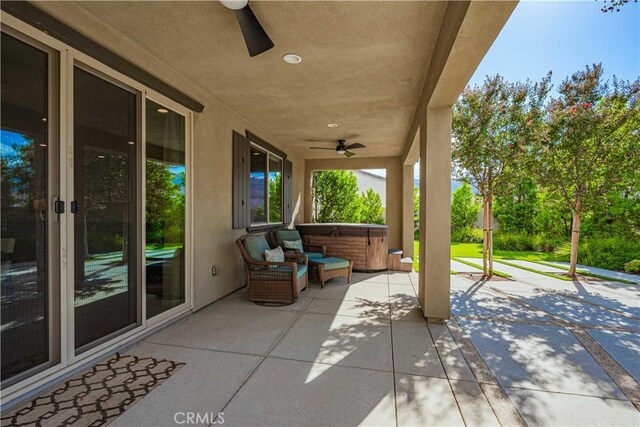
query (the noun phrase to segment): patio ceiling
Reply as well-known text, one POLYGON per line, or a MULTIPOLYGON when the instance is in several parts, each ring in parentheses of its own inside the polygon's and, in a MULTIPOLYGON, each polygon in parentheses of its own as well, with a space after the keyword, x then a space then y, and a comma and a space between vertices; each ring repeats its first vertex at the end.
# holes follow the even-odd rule
POLYGON ((402 153, 448 2, 253 2, 252 7, 274 42, 275 48, 254 58, 248 56, 234 14, 216 1, 192 2, 83 2, 39 2, 35 4, 58 19, 135 63, 140 63, 140 50, 172 69, 174 73, 151 69, 147 70, 171 84, 180 80, 192 82, 193 96, 214 96, 264 130, 297 150, 304 157, 336 157, 331 151, 309 150, 309 146, 334 147, 332 143, 310 142, 306 139, 335 139, 346 137, 351 142, 362 142, 368 146, 357 153, 361 156, 398 156, 402 153), (304 57, 300 65, 287 65, 281 60, 282 54, 293 52, 304 57), (339 123, 339 128, 329 129, 327 123, 339 123))

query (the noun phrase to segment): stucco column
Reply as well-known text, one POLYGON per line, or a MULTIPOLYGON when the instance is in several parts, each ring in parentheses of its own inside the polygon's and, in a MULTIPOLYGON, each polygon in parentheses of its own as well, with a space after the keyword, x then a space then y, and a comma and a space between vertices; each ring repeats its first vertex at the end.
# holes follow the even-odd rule
POLYGON ((403 165, 402 190, 402 242, 403 256, 413 258, 414 254, 414 214, 413 199, 414 177, 414 165, 403 165))
POLYGON ((441 322, 450 317, 450 267, 451 165, 451 107, 428 108, 420 126, 420 203, 420 251, 419 300, 425 317, 431 322, 441 322))

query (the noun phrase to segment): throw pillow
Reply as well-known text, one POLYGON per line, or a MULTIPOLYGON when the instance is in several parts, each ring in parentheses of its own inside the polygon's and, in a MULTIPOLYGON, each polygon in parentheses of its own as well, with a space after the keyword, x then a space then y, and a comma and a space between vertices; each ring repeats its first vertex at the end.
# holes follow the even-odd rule
POLYGON ((304 251, 303 247, 302 240, 298 239, 300 240, 287 240, 283 241, 284 247, 287 249, 296 249, 302 252, 304 251))
POLYGON ((285 258, 283 250, 283 249, 279 246, 274 249, 266 250, 265 251, 265 261, 270 262, 284 262, 285 258))

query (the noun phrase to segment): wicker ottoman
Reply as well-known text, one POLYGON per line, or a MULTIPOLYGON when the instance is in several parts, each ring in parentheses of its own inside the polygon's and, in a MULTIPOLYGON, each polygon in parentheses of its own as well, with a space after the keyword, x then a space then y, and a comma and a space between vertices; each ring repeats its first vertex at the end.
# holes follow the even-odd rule
POLYGON ((347 278, 347 283, 350 283, 352 274, 353 265, 353 261, 341 258, 333 257, 329 257, 327 258, 323 258, 309 259, 308 262, 310 267, 317 271, 321 286, 323 288, 326 281, 336 277, 343 277, 347 278))

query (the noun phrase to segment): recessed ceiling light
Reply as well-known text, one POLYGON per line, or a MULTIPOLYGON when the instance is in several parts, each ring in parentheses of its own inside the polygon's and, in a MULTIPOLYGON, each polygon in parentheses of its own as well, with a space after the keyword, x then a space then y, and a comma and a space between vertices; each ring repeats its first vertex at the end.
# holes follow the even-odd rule
POLYGON ((128 141, 129 146, 130 145, 134 145, 136 143, 132 141, 128 141))
POLYGON ((97 157, 101 159, 104 159, 106 157, 103 155, 98 155, 97 157))
POLYGON ((169 112, 168 110, 163 108, 160 108, 156 110, 158 111, 156 112, 160 113, 165 114, 169 112))
POLYGON ((285 63, 292 64, 298 64, 302 62, 302 58, 299 55, 291 53, 286 53, 282 58, 285 63))
POLYGON ((47 144, 39 144, 40 147, 47 147, 47 144))
POLYGON ((327 127, 331 128, 335 128, 339 126, 338 124, 334 123, 331 123, 327 124, 327 127))

